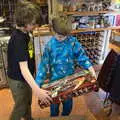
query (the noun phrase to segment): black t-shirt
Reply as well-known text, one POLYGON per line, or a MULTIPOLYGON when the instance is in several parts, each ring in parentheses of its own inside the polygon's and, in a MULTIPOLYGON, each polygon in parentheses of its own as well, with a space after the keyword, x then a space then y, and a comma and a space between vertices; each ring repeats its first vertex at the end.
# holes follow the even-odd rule
POLYGON ((27 33, 25 33, 17 29, 15 30, 14 30, 9 41, 7 54, 8 64, 8 69, 7 74, 8 72, 8 77, 12 78, 12 79, 25 81, 21 73, 20 66, 19 67, 19 62, 26 61, 28 62, 28 66, 31 73, 33 76, 35 65, 34 54, 33 45, 30 40, 29 34, 27 33))

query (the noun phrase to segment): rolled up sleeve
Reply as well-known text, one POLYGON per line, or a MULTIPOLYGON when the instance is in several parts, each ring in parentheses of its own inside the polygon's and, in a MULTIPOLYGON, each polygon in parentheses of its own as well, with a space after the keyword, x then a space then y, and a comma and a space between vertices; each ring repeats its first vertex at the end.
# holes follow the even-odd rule
POLYGON ((82 46, 78 41, 76 38, 74 45, 73 51, 74 51, 75 58, 78 64, 85 69, 87 69, 92 66, 92 65, 87 55, 86 55, 84 50, 82 46))

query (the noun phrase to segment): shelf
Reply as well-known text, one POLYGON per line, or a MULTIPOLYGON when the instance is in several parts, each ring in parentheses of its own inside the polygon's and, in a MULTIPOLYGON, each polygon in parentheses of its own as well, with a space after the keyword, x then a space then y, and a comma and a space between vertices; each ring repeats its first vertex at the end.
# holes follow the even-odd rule
POLYGON ((113 11, 92 11, 88 12, 90 11, 86 12, 72 11, 74 12, 64 12, 65 15, 75 15, 88 16, 96 15, 109 13, 113 11))
MULTIPOLYGON (((92 31, 90 32, 95 31, 93 32, 98 31, 99 32, 100 31, 111 30, 115 30, 120 29, 120 26, 116 26, 118 27, 114 27, 102 28, 94 28, 96 29, 90 28, 83 28, 76 30, 74 30, 70 33, 72 34, 76 34, 82 32, 88 32, 92 31)), ((35 31, 33 33, 34 36, 38 36, 41 35, 39 36, 53 35, 53 32, 48 30, 49 29, 44 30, 46 29, 43 30, 35 31)))
POLYGON ((54 34, 53 33, 51 30, 51 29, 50 25, 49 25, 45 24, 47 25, 43 25, 40 27, 36 27, 38 28, 34 29, 33 34, 34 37, 41 36, 46 36, 54 34))
POLYGON ((111 32, 114 34, 112 35, 119 36, 120 36, 120 32, 116 31, 111 32))
POLYGON ((50 36, 54 34, 51 32, 36 32, 38 33, 33 33, 34 38, 35 37, 42 36, 50 36))
POLYGON ((109 48, 114 50, 119 53, 120 53, 120 46, 113 43, 109 43, 109 48))
POLYGON ((40 7, 47 7, 49 5, 47 4, 44 3, 40 4, 40 7))
POLYGON ((70 33, 75 34, 80 32, 84 32, 95 31, 100 31, 111 30, 115 30, 120 29, 120 26, 116 26, 118 27, 114 27, 102 28, 93 28, 95 29, 91 28, 83 28, 76 30, 74 30, 70 33))

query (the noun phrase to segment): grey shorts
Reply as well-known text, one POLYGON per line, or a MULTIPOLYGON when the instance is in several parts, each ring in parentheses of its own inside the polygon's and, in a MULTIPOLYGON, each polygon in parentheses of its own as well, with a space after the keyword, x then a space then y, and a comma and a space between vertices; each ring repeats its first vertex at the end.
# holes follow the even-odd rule
POLYGON ((31 115, 31 111, 32 95, 32 90, 27 83, 20 81, 14 80, 10 78, 8 78, 8 84, 12 94, 14 101, 15 105, 14 103, 14 107, 12 113, 10 117, 10 120, 21 120, 21 118, 25 118, 27 120, 32 120, 31 115))

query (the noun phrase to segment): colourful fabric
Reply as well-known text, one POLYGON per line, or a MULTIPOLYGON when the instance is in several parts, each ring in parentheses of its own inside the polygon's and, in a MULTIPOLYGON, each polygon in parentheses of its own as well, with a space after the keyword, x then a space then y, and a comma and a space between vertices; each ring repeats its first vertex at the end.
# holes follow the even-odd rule
POLYGON ((54 37, 51 38, 51 39, 45 47, 45 49, 39 65, 37 74, 36 78, 36 82, 39 86, 43 84, 44 80, 47 79, 47 73, 50 73, 50 82, 54 81, 74 73, 75 69, 75 63, 76 63, 85 69, 88 69, 91 65, 91 64, 88 57, 86 55, 84 51, 84 50, 81 45, 75 37, 69 36, 63 41, 59 41, 54 37))

